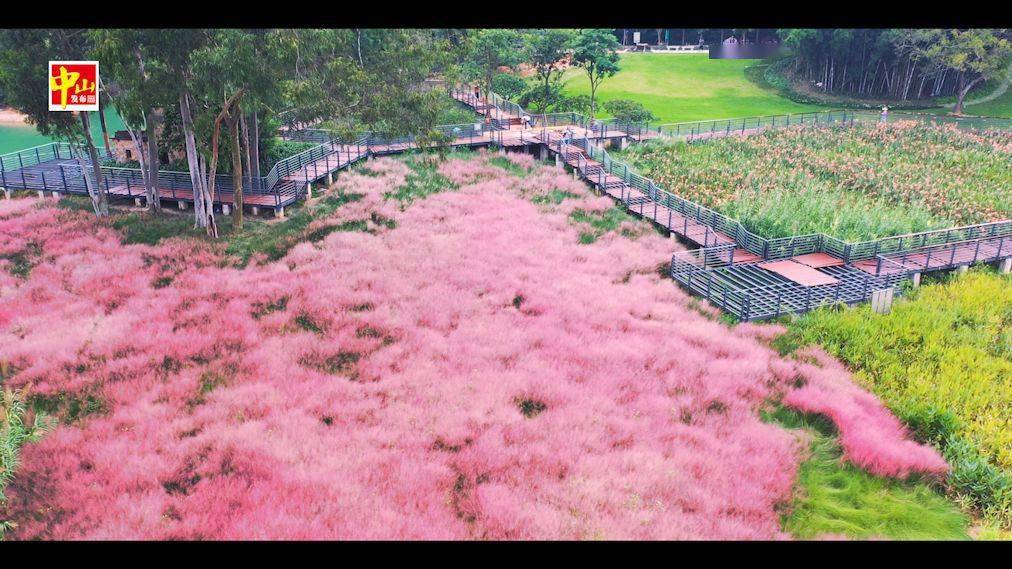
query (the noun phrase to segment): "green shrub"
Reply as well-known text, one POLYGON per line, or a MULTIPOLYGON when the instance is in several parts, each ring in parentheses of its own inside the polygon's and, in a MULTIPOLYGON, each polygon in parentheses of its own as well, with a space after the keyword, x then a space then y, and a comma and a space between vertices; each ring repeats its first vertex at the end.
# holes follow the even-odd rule
POLYGON ((517 100, 524 92, 528 86, 526 81, 520 76, 509 73, 504 73, 500 72, 493 76, 492 85, 492 90, 496 93, 505 98, 511 100, 517 100))
POLYGON ((604 109, 615 118, 627 122, 647 122, 657 120, 656 116, 644 107, 642 103, 627 99, 614 99, 603 102, 604 109))
POLYGON ((577 95, 573 96, 561 96, 551 107, 551 112, 570 112, 582 114, 588 116, 590 113, 591 103, 589 95, 577 95))
MULTIPOLYGON (((272 138, 264 141, 264 148, 261 154, 261 162, 262 174, 265 175, 277 162, 310 149, 318 145, 319 143, 291 141, 278 138, 272 138)), ((224 160, 219 157, 219 172, 231 172, 231 160, 224 160)))

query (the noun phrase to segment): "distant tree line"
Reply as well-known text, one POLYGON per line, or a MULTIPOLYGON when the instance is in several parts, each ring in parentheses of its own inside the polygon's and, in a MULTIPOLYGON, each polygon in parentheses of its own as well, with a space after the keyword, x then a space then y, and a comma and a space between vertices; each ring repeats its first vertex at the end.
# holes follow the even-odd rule
POLYGON ((988 79, 1001 77, 1007 68, 1012 50, 1009 29, 780 29, 779 34, 784 44, 794 51, 792 70, 795 79, 809 81, 825 92, 868 97, 902 100, 953 95, 956 99, 955 113, 961 113, 964 98, 969 91, 988 79))
POLYGON ((740 43, 759 43, 778 40, 779 36, 776 29, 751 28, 747 29, 721 28, 679 28, 643 29, 621 28, 613 31, 623 45, 633 45, 636 31, 640 33, 640 43, 646 43, 652 45, 705 45, 718 44, 732 37, 740 43))

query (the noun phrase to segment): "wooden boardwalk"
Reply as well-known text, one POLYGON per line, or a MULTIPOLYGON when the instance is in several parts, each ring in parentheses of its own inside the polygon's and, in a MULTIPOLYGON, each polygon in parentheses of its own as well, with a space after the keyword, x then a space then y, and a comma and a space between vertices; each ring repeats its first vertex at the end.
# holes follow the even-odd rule
MULTIPOLYGON (((707 219, 689 216, 672 207, 676 202, 665 199, 651 181, 645 189, 632 183, 627 166, 622 169, 625 177, 615 174, 615 168, 595 159, 600 153, 590 152, 592 131, 582 130, 574 142, 563 142, 560 129, 535 130, 534 138, 590 185, 623 204, 626 209, 667 229, 670 233, 699 246, 703 261, 679 262, 673 257, 671 275, 684 286, 706 297, 712 303, 746 320, 776 317, 782 314, 803 312, 828 303, 854 304, 867 301, 876 290, 896 287, 901 281, 921 272, 951 269, 979 262, 1006 262, 1012 257, 1012 221, 999 236, 983 237, 885 253, 852 262, 835 251, 806 251, 768 259, 740 244, 734 235, 713 228, 707 219), (723 261, 708 267, 707 251, 714 251, 723 261)), ((768 127, 709 132, 688 136, 691 141, 726 136, 745 136, 755 134, 768 127)), ((907 236, 908 244, 917 243, 918 235, 907 236)), ((919 241, 926 243, 932 241, 927 234, 919 241)))
MULTIPOLYGON (((1000 262, 1007 271, 1012 257, 1012 220, 849 244, 821 234, 769 240, 746 231, 740 223, 665 191, 609 156, 598 144, 672 136, 698 141, 727 136, 744 136, 791 123, 765 117, 691 123, 653 129, 640 125, 589 120, 572 112, 532 116, 520 107, 493 94, 492 101, 476 100, 472 94, 455 90, 452 97, 476 111, 475 124, 441 126, 451 147, 541 148, 597 190, 621 203, 628 211, 654 223, 700 248, 672 255, 671 276, 683 286, 745 320, 773 317, 789 312, 802 312, 827 302, 857 303, 867 300, 872 292, 926 271, 947 270, 979 262, 1000 262)), ((318 146, 278 163, 265 178, 243 181, 245 207, 270 208, 283 217, 285 207, 311 193, 316 182, 331 183, 335 173, 371 156, 403 153, 420 147, 413 137, 385 137, 369 133, 354 143, 335 141, 330 132, 309 130, 286 133, 293 139, 317 142, 318 146)), ((86 193, 83 174, 68 150, 54 144, 0 157, 0 186, 9 189, 28 189, 49 192, 86 193)), ((144 200, 143 182, 138 170, 103 167, 106 187, 111 195, 144 200)), ((160 198, 177 202, 182 207, 194 200, 187 172, 160 172, 160 198)), ((221 175, 216 182, 215 203, 224 210, 235 204, 231 176, 221 175)), ((819 125, 817 113, 807 120, 819 125)), ((848 124, 844 113, 837 123, 848 124)), ((822 124, 833 123, 831 115, 822 124)))

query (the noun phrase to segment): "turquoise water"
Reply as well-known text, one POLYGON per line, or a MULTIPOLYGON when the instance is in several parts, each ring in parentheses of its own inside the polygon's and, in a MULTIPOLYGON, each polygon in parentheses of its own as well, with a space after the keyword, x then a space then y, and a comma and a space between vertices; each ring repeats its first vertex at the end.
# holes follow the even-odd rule
MULTIPOLYGON (((2 124, 0 128, 0 154, 12 152, 52 142, 51 138, 39 134, 34 126, 22 125, 12 125, 2 124)), ((108 130, 111 139, 116 130, 121 130, 125 128, 121 119, 113 110, 105 109, 108 130)), ((102 148, 101 128, 96 112, 91 118, 93 136, 97 147, 102 148)))

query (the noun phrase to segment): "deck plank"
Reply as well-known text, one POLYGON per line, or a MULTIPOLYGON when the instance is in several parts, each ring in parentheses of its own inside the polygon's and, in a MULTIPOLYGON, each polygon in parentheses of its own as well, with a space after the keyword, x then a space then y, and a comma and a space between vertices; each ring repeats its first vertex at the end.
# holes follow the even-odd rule
POLYGON ((839 280, 807 265, 788 259, 778 261, 766 262, 757 264, 758 267, 777 274, 794 282, 806 287, 837 284, 839 280))

